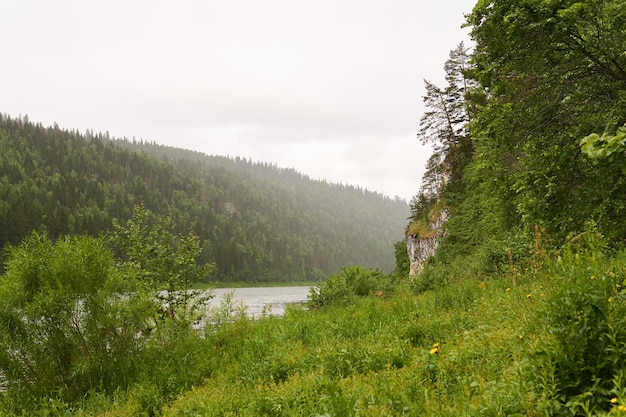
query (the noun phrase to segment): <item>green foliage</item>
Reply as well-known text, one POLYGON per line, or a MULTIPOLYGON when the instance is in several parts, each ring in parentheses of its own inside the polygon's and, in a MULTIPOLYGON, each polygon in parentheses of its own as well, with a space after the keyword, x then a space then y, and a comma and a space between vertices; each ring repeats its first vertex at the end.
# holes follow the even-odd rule
POLYGON ((393 274, 396 282, 398 282, 404 279, 408 276, 410 269, 410 262, 407 251, 406 242, 401 241, 394 244, 394 251, 396 263, 396 267, 393 274))
POLYGON ((450 282, 458 279, 458 275, 454 271, 453 267, 433 260, 426 261, 424 270, 419 274, 410 280, 409 286, 414 293, 420 294, 429 290, 440 288, 446 285, 450 282))
MULTIPOLYGON (((626 238, 625 209, 626 178, 622 175, 626 108, 626 78, 625 31, 618 29, 626 25, 626 3, 602 0, 592 0, 575 2, 490 0, 478 2, 466 19, 476 46, 462 71, 452 64, 445 67, 447 80, 453 74, 461 74, 469 86, 463 95, 455 95, 438 103, 452 103, 435 111, 433 97, 446 97, 443 89, 428 88, 430 108, 423 116, 422 130, 437 120, 444 123, 445 108, 465 109, 466 116, 459 128, 464 135, 452 136, 449 123, 440 140, 459 137, 460 163, 454 163, 455 152, 450 141, 446 153, 434 155, 420 197, 412 206, 412 214, 424 215, 429 191, 445 170, 435 168, 443 163, 451 173, 451 181, 436 194, 451 206, 451 216, 446 226, 447 236, 440 241, 437 258, 446 266, 465 261, 469 275, 500 273, 509 269, 509 250, 514 260, 530 259, 535 226, 544 231, 556 242, 561 243, 582 230, 587 219, 595 219, 599 230, 613 245, 626 238), (589 134, 603 127, 605 134, 589 134), (581 158, 581 151, 591 157, 581 158)), ((449 86, 462 85, 457 80, 449 86)))
POLYGON ((383 300, 377 297, 356 298, 349 306, 336 305, 314 311, 290 310, 284 318, 262 320, 230 332, 228 338, 220 338, 220 357, 228 358, 205 384, 183 395, 164 409, 165 416, 198 415, 282 416, 305 415, 363 415, 367 416, 400 415, 446 416, 529 415, 539 409, 526 390, 528 386, 521 378, 519 359, 526 343, 519 338, 524 325, 517 313, 537 305, 518 291, 506 292, 503 280, 484 283, 469 280, 442 293, 426 293, 416 297, 400 292, 383 300))
MULTIPOLYGON (((29 415, 71 414, 76 415, 139 415, 274 416, 315 415, 524 416, 535 415, 566 416, 622 415, 626 398, 626 385, 624 377, 626 351, 624 275, 626 268, 625 250, 610 250, 591 225, 585 233, 573 236, 565 247, 548 252, 543 246, 545 239, 539 233, 535 243, 535 267, 517 269, 517 275, 497 274, 486 279, 464 276, 462 259, 455 263, 445 280, 418 295, 399 287, 382 297, 353 295, 348 303, 330 303, 323 308, 305 309, 293 305, 282 318, 269 316, 256 320, 249 319, 228 301, 213 315, 220 325, 195 332, 178 332, 161 346, 156 338, 137 362, 141 372, 128 388, 106 396, 92 391, 79 403, 68 402, 54 394, 27 410, 29 415)), ((6 399, 0 403, 0 414, 6 409, 6 399)), ((426 270, 435 271, 440 264, 434 263, 426 270)), ((444 278, 445 267, 437 272, 444 278)))
POLYGON ((537 359, 541 363, 549 362, 553 380, 553 390, 557 392, 564 406, 574 414, 594 415, 611 407, 610 399, 616 397, 622 388, 626 370, 626 296, 624 271, 626 267, 626 253, 622 250, 612 255, 606 253, 606 244, 595 230, 591 228, 571 241, 557 258, 548 262, 546 266, 552 290, 541 313, 551 338, 539 349, 537 359))
POLYGON ((141 387, 132 393, 140 411, 152 415, 157 414, 164 401, 201 380, 211 372, 211 363, 197 364, 198 358, 207 356, 211 349, 204 341, 203 334, 194 328, 206 307, 202 304, 211 294, 205 290, 200 297, 189 286, 207 273, 211 265, 197 266, 196 259, 200 252, 199 241, 194 235, 174 235, 172 221, 154 216, 148 211, 138 206, 133 217, 125 226, 117 225, 112 239, 83 236, 63 237, 54 242, 45 234, 34 233, 19 246, 9 246, 5 273, 0 280, 0 297, 4 302, 0 307, 0 379, 6 391, 0 397, 3 407, 12 412, 22 409, 30 412, 51 410, 52 403, 41 404, 40 400, 50 398, 59 410, 72 409, 81 399, 102 394, 113 395, 137 383, 141 387), (116 260, 107 246, 113 241, 117 244, 124 259, 116 260))
POLYGON ((607 131, 617 132, 616 126, 623 125, 626 106, 626 58, 623 53, 626 36, 619 28, 626 22, 626 5, 622 2, 589 0, 580 2, 555 2, 536 0, 522 3, 508 0, 492 0, 478 3, 467 19, 477 45, 473 58, 475 75, 485 96, 476 104, 477 111, 471 127, 476 151, 469 169, 465 172, 468 188, 465 194, 490 203, 491 209, 499 211, 500 223, 508 227, 518 224, 529 234, 536 224, 561 243, 569 234, 582 230, 584 222, 590 218, 602 219, 597 226, 612 241, 623 239, 625 230, 622 225, 624 181, 613 173, 622 166, 618 161, 595 163, 579 156, 581 150, 576 138, 587 136, 584 149, 592 153, 604 151, 594 145, 605 141, 587 133, 608 125, 607 131))
POLYGON ((441 190, 444 172, 451 175, 454 181, 459 179, 465 160, 466 153, 471 153, 471 140, 469 135, 468 126, 470 116, 465 97, 473 86, 473 82, 468 78, 467 73, 470 68, 470 56, 468 48, 461 42, 450 54, 445 66, 447 86, 443 89, 425 80, 426 95, 422 99, 427 110, 420 119, 420 130, 418 137, 422 143, 434 143, 435 151, 429 162, 423 184, 425 191, 438 194, 441 190))
POLYGON ((199 296, 207 292, 192 289, 193 284, 206 279, 214 264, 197 265, 196 260, 202 251, 198 237, 191 233, 175 235, 172 218, 159 218, 139 205, 135 209, 133 217, 123 226, 115 222, 111 241, 122 252, 122 268, 124 275, 142 284, 154 294, 167 311, 164 316, 175 321, 182 321, 185 327, 189 322, 200 319, 198 309, 202 307, 205 299, 199 296))
MULTIPOLYGON (((461 42, 454 50, 450 51, 449 57, 444 66, 446 83, 446 88, 441 88, 425 80, 426 94, 423 98, 427 111, 421 116, 418 137, 422 143, 433 143, 434 151, 428 160, 419 191, 410 203, 411 212, 410 222, 405 233, 425 239, 433 237, 438 233, 429 226, 454 199, 454 195, 464 188, 463 173, 474 152, 473 140, 470 134, 470 119, 474 111, 467 98, 476 88, 475 81, 470 78, 471 65, 469 49, 461 42)), ((401 258, 396 258, 396 264, 401 263, 401 258)), ((396 251, 396 257, 400 254, 396 251)))
POLYGON ((12 395, 38 398, 45 395, 59 395, 65 399, 75 400, 90 390, 102 390, 110 392, 120 386, 127 385, 134 377, 141 348, 141 336, 146 330, 146 318, 155 310, 154 302, 135 290, 134 282, 121 276, 115 268, 114 261, 103 239, 87 237, 65 237, 54 243, 44 234, 34 233, 18 247, 10 247, 5 273, 0 282, 0 298, 4 301, 0 307, 0 366, 12 395))
POLYGON ((378 292, 380 297, 390 289, 390 279, 379 270, 369 270, 360 266, 349 266, 341 269, 339 273, 329 276, 326 280, 311 288, 308 303, 311 308, 317 308, 336 304, 345 305, 353 302, 356 298, 368 296, 378 292))
POLYGON ((617 153, 623 155, 626 150, 626 127, 619 127, 615 134, 604 133, 600 136, 594 132, 582 139, 580 143, 581 151, 591 158, 607 158, 611 163, 617 153))

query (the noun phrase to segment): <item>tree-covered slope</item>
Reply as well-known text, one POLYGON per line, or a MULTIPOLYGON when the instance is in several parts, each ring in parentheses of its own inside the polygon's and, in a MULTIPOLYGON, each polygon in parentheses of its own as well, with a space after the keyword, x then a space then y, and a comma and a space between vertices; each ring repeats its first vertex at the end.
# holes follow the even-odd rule
POLYGON ((476 271, 508 270, 510 262, 528 257, 532 250, 534 237, 543 232, 557 247, 582 232, 591 220, 613 246, 626 240, 626 183, 625 179, 626 77, 626 2, 598 0, 576 1, 532 1, 491 0, 478 2, 466 19, 475 43, 473 51, 460 47, 453 51, 445 67, 447 87, 428 89, 424 101, 429 110, 422 118, 420 137, 436 144, 422 188, 412 203, 413 221, 418 223, 437 200, 443 198, 451 214, 438 256, 440 260, 476 266, 476 271))
POLYGON ((180 232, 191 231, 200 237, 204 251, 200 260, 216 262, 213 279, 224 281, 279 281, 315 279, 338 270, 344 265, 357 264, 387 270, 393 269, 393 244, 398 241, 408 213, 406 202, 362 189, 313 180, 290 169, 283 169, 264 163, 214 156, 152 144, 110 139, 107 135, 69 131, 2 116, 0 120, 0 246, 19 243, 32 229, 44 229, 53 237, 68 234, 97 234, 111 229, 114 219, 125 222, 132 214, 134 206, 141 204, 157 214, 172 217, 180 232))

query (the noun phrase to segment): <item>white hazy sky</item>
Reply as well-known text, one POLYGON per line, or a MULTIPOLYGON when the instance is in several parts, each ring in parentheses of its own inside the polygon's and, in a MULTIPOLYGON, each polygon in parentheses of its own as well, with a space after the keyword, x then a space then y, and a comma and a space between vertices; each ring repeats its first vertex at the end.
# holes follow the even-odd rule
POLYGON ((291 168, 315 178, 355 185, 408 201, 417 191, 430 149, 421 146, 416 138, 422 112, 423 78, 443 85, 443 66, 450 52, 461 40, 470 45, 467 30, 460 27, 477 0, 119 0, 19 0, 0 3, 0 112, 14 116, 28 114, 30 120, 48 125, 57 122, 62 128, 108 132, 113 136, 142 139, 217 155, 238 156, 291 168))

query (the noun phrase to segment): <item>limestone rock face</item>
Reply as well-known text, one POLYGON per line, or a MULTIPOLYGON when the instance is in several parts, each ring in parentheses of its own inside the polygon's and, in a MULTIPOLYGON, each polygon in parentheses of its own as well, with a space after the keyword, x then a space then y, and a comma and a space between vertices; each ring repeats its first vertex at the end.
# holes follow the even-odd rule
POLYGON ((423 269, 423 264, 427 258, 435 254, 438 244, 438 239, 446 233, 442 225, 449 219, 449 208, 443 208, 439 214, 430 219, 429 226, 430 233, 421 233, 409 234, 407 237, 407 252, 410 262, 410 269, 409 276, 413 277, 423 269))

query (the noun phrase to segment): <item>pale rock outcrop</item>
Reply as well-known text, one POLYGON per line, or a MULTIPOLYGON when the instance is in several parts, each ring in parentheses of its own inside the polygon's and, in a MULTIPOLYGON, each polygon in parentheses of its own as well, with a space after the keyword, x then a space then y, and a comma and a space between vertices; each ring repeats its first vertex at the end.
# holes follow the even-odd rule
POLYGON ((407 235, 407 252, 410 262, 410 266, 409 277, 413 277, 423 270, 423 265, 427 258, 435 254, 438 244, 438 239, 446 234, 443 225, 448 219, 450 210, 446 207, 439 212, 432 216, 429 222, 429 233, 416 233, 407 235))

